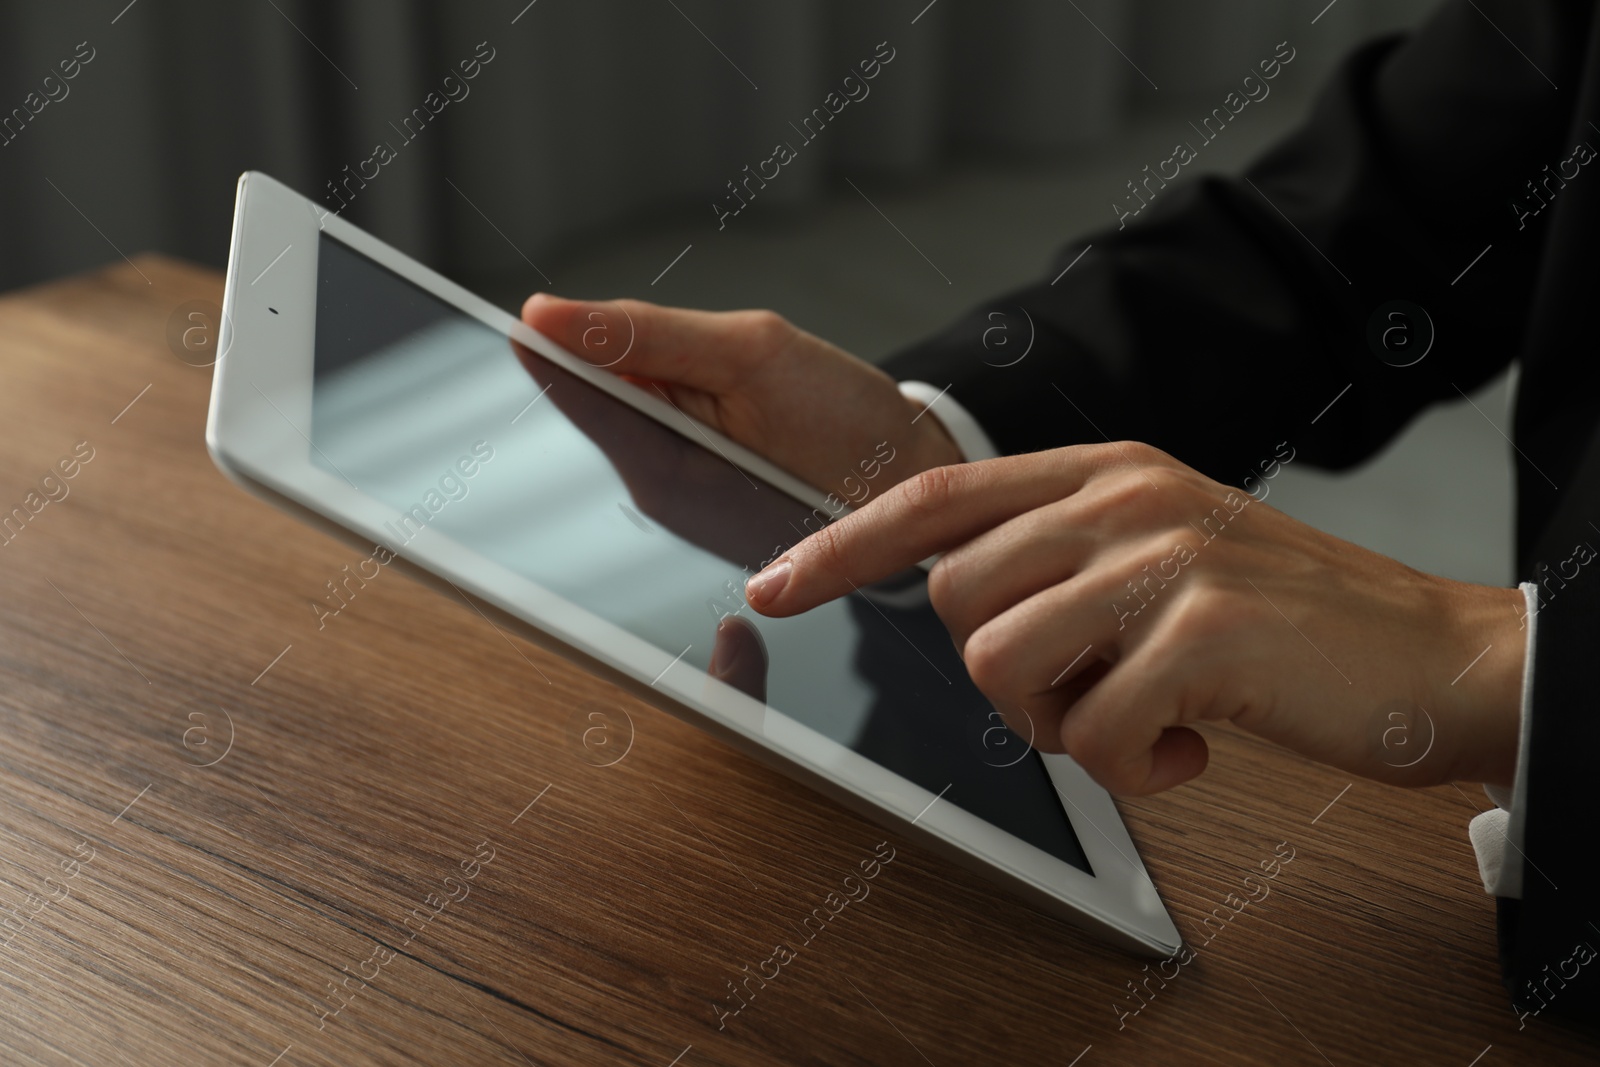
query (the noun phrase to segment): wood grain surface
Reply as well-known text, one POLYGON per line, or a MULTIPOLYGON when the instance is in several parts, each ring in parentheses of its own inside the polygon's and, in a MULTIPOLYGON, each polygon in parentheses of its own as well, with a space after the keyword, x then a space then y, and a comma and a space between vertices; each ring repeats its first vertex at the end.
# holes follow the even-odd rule
POLYGON ((0 299, 0 508, 30 511, 0 552, 0 1055, 5 1064, 716 1064, 1418 1064, 1595 1063, 1594 1039, 1511 1011, 1494 962, 1494 904, 1479 887, 1465 822, 1488 803, 1472 785, 1411 792, 1355 781, 1231 732, 1214 731, 1212 768, 1197 782, 1123 807, 1132 832, 1196 958, 1165 973, 1038 914, 961 870, 493 626, 470 606, 385 571, 320 631, 310 603, 362 555, 245 496, 214 468, 202 443, 210 373, 174 356, 168 318, 188 300, 221 301, 217 274, 152 256, 0 299), (886 839, 895 858, 807 945, 793 931, 886 839), (713 1010, 783 942, 795 956, 719 1025, 713 1010), (70 479, 40 483, 66 457, 91 449, 70 479), (1260 864, 1293 851, 1268 880, 1260 864))

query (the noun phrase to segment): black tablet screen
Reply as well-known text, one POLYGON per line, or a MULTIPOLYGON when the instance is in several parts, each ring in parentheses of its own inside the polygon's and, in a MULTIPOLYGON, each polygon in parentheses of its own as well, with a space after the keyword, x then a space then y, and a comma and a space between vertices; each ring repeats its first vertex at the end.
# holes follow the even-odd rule
MULTIPOLYGON (((406 543, 428 526, 639 637, 686 665, 706 672, 721 640, 720 675, 792 718, 952 803, 1088 873, 1090 868, 1038 754, 1011 733, 969 679, 944 627, 928 604, 924 576, 916 570, 786 620, 760 617, 742 600, 743 579, 831 516, 808 507, 695 440, 646 417, 325 234, 319 241, 312 460, 395 510, 384 547, 404 556, 406 543)), ((886 484, 897 457, 886 445, 861 458, 860 482, 886 484)))

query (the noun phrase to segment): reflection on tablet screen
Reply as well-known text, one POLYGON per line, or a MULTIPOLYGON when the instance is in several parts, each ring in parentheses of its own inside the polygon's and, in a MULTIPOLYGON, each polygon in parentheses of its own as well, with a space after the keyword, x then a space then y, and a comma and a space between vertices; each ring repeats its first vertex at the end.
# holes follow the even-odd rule
POLYGON ((313 406, 313 462, 397 510, 387 547, 404 555, 404 544, 425 525, 704 671, 710 666, 722 616, 739 620, 723 627, 724 641, 744 635, 736 684, 788 716, 1083 871, 1092 873, 1039 756, 1007 730, 968 676, 945 629, 928 604, 925 576, 916 570, 786 620, 760 617, 742 601, 743 578, 819 525, 810 508, 718 455, 604 393, 324 234, 320 239, 313 406))

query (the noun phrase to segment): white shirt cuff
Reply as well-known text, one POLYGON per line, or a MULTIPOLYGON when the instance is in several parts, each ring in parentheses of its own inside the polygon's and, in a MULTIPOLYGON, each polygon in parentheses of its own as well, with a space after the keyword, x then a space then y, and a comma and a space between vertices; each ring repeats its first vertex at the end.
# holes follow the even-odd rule
POLYGON ((966 461, 972 462, 999 457, 1000 453, 975 418, 948 394, 948 387, 942 390, 921 381, 901 381, 898 386, 903 396, 924 405, 924 412, 936 418, 952 439, 966 461))
POLYGON ((1501 897, 1521 899, 1525 861, 1522 851, 1527 785, 1536 621, 1539 594, 1537 584, 1525 582, 1519 586, 1525 598, 1526 656, 1521 696, 1519 746, 1514 783, 1509 793, 1502 787, 1485 785, 1485 793, 1498 806, 1474 817, 1469 824, 1469 835, 1478 859, 1480 873, 1486 892, 1501 897))

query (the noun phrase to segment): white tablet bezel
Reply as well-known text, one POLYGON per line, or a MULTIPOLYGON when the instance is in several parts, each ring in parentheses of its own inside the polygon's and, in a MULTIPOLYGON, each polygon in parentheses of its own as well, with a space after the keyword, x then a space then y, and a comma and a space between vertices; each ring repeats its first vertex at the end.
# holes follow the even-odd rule
MULTIPOLYGON (((738 690, 680 661, 682 652, 661 650, 426 526, 400 553, 417 577, 454 586, 499 621, 661 708, 704 728, 866 815, 985 873, 1046 912, 1143 954, 1170 956, 1183 944, 1108 794, 1067 756, 1040 754, 1095 876, 1088 874, 992 825, 738 690)), ((733 462, 811 506, 824 506, 824 495, 647 392, 577 358, 518 320, 258 171, 240 177, 206 438, 215 463, 242 486, 336 534, 373 543, 395 540, 382 527, 399 513, 309 461, 318 241, 323 232, 702 446, 707 440, 733 462)))

